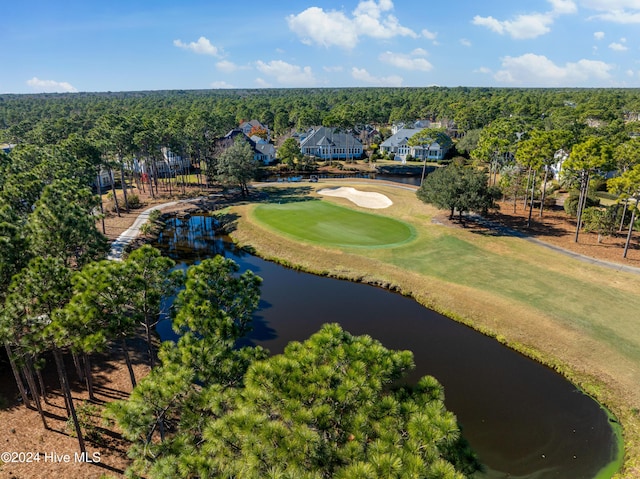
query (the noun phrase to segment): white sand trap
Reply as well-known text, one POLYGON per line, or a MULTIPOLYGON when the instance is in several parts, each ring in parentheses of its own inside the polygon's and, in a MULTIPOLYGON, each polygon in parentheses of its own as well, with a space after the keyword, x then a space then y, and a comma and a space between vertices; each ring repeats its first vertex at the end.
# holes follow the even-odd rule
POLYGON ((361 191, 351 187, 338 187, 340 188, 330 189, 325 188, 317 192, 322 195, 346 198, 360 207, 375 209, 382 209, 390 206, 394 203, 386 196, 376 192, 369 192, 361 191))

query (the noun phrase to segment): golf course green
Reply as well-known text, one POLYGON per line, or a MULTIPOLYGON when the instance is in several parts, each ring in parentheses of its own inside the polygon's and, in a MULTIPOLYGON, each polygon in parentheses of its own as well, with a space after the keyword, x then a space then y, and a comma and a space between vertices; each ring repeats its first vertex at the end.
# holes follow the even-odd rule
POLYGON ((409 242, 416 237, 414 228, 408 224, 391 218, 358 211, 322 201, 315 200, 280 204, 275 203, 259 205, 254 212, 255 218, 266 226, 295 239, 327 246, 369 248, 390 247, 409 242))

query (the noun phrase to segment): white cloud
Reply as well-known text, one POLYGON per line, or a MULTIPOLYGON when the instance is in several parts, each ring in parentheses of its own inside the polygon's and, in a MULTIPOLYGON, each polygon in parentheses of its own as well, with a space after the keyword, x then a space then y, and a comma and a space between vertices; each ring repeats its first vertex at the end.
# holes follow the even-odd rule
POLYGON ((633 70, 629 69, 626 72, 627 76, 632 77, 636 74, 635 73, 633 70))
POLYGON ((501 35, 508 34, 515 39, 532 39, 550 32, 550 26, 554 20, 553 16, 549 14, 530 14, 528 15, 519 15, 513 20, 500 21, 491 16, 487 17, 475 16, 472 22, 474 25, 483 26, 501 35))
POLYGON ((322 8, 316 7, 311 7, 297 15, 291 15, 286 19, 290 29, 300 37, 302 42, 309 45, 316 44, 327 47, 334 46, 340 46, 344 48, 352 48, 358 42, 358 35, 350 21, 342 12, 325 12, 322 8))
POLYGON ((173 44, 177 47, 192 51, 197 54, 208 55, 216 57, 221 57, 223 53, 222 49, 215 46, 211 44, 210 40, 203 36, 202 36, 195 42, 191 42, 187 44, 178 39, 173 41, 173 44))
POLYGON ((412 56, 425 56, 427 55, 427 51, 421 48, 415 48, 411 53, 412 56))
POLYGON ((551 26, 558 16, 577 12, 577 6, 573 0, 548 0, 552 8, 551 10, 543 13, 539 13, 521 14, 510 20, 499 20, 491 16, 485 17, 476 15, 471 22, 475 25, 486 27, 490 30, 502 35, 507 34, 516 39, 532 39, 550 32, 551 26))
POLYGON ((640 1, 636 0, 580 0, 581 6, 588 9, 596 10, 598 13, 588 19, 597 19, 622 24, 633 24, 640 23, 640 1))
POLYGON ((216 63, 216 68, 220 71, 227 73, 231 73, 235 72, 239 70, 247 70, 251 68, 247 66, 241 66, 227 60, 222 60, 216 63))
POLYGON ((424 53, 417 57, 415 56, 387 51, 379 55, 379 60, 383 62, 399 68, 409 70, 428 71, 432 70, 433 66, 429 61, 424 58, 423 59, 424 53))
POLYGON ((278 84, 289 86, 314 86, 317 82, 309 66, 302 67, 279 60, 275 60, 267 63, 260 61, 256 61, 256 67, 261 73, 274 78, 278 84))
POLYGON ((423 29, 421 32, 421 34, 423 37, 433 41, 435 41, 437 36, 437 32, 432 32, 427 29, 423 29))
POLYGON ((491 74, 492 72, 492 70, 486 67, 481 67, 473 71, 474 73, 491 74))
POLYGON ((597 31, 599 32, 594 32, 594 37, 596 40, 600 40, 604 39, 605 35, 605 33, 601 31, 597 31))
POLYGON ((571 14, 577 12, 577 6, 573 0, 548 0, 552 7, 552 12, 557 15, 564 14, 571 14))
POLYGON ((67 92, 71 93, 79 91, 68 82, 59 82, 52 80, 44 80, 34 77, 26 81, 27 85, 34 89, 35 91, 40 92, 48 93, 61 92, 67 92))
POLYGON ((597 19, 611 22, 621 24, 635 24, 640 23, 640 12, 632 12, 621 10, 617 11, 612 11, 590 17, 590 19, 597 19))
POLYGON ((323 69, 324 71, 329 73, 342 72, 344 68, 342 66, 336 65, 338 66, 323 66, 323 69))
POLYGON ((234 86, 230 84, 225 81, 215 81, 210 84, 211 88, 218 89, 226 89, 235 88, 234 86))
POLYGON ((472 44, 469 40, 465 38, 461 38, 459 41, 461 45, 465 46, 466 47, 471 47, 472 45, 472 44))
POLYGON ((396 75, 392 75, 387 77, 375 77, 369 73, 366 69, 361 69, 354 67, 352 69, 352 77, 357 80, 369 84, 379 86, 385 86, 398 87, 402 86, 403 81, 402 77, 396 75))
POLYGON ((614 9, 640 9, 640 1, 636 0, 580 0, 580 4, 585 7, 596 9, 605 10, 614 9))
POLYGON ((341 11, 326 11, 319 7, 310 7, 296 15, 289 15, 286 19, 290 30, 300 37, 302 42, 309 45, 317 44, 326 47, 336 46, 348 49, 354 48, 362 35, 378 39, 387 39, 397 36, 409 36, 415 38, 419 36, 412 30, 402 26, 396 17, 388 12, 394 8, 391 0, 361 0, 350 16, 341 11))
POLYGON ((613 42, 608 45, 608 46, 611 50, 618 51, 624 51, 628 50, 628 47, 621 43, 613 42))
POLYGON ((569 62, 562 66, 557 65, 544 56, 530 53, 517 57, 506 56, 502 61, 502 69, 495 74, 494 78, 499 82, 525 86, 574 86, 587 83, 591 80, 605 80, 611 78, 609 71, 613 69, 613 66, 600 61, 587 60, 583 59, 573 63, 569 62))

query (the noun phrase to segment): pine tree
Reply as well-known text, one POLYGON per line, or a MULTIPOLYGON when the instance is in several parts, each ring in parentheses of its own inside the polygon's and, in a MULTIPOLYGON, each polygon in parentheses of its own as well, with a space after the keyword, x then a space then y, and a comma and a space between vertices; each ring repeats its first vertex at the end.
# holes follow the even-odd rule
POLYGON ((80 267, 89 261, 103 256, 107 249, 107 240, 96 228, 95 223, 96 219, 92 212, 98 205, 97 199, 88 188, 79 187, 76 181, 70 180, 57 180, 45 187, 40 198, 36 203, 34 211, 29 215, 27 223, 28 236, 32 253, 37 256, 60 258, 66 266, 80 267))

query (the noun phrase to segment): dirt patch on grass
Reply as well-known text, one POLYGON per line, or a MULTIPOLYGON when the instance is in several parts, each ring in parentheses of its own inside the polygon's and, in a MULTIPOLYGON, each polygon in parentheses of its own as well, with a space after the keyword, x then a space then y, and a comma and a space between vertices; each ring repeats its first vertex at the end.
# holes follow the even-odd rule
POLYGON ((531 226, 527 227, 529 211, 519 204, 514 213, 512 202, 500 202, 500 210, 488 216, 490 220, 548 243, 590 257, 631 266, 640 267, 640 246, 638 240, 640 233, 634 233, 626 259, 623 256, 623 248, 626 240, 627 230, 610 237, 603 237, 599 243, 597 233, 579 232, 577 243, 575 240, 576 220, 568 216, 562 207, 556 206, 545 209, 541 218, 538 209, 533 210, 531 226))

